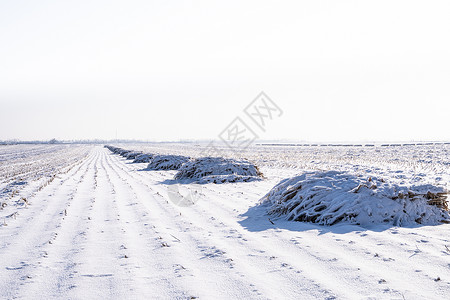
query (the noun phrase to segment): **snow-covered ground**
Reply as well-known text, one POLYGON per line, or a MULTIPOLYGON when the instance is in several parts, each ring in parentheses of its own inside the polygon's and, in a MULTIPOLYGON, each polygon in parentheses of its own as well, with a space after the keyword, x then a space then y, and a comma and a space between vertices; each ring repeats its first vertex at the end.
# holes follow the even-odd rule
MULTIPOLYGON (((129 299, 368 299, 446 299, 450 293, 450 225, 396 227, 390 224, 367 226, 341 224, 326 226, 272 218, 259 200, 282 180, 309 171, 344 171, 362 175, 383 177, 396 184, 430 184, 447 188, 450 181, 450 145, 432 145, 384 147, 289 146, 255 146, 239 153, 221 149, 223 157, 248 160, 260 167, 266 179, 259 181, 196 185, 193 205, 179 205, 173 195, 188 186, 173 184, 173 178, 177 171, 149 171, 146 163, 133 163, 101 146, 0 146, 0 202, 5 204, 0 213, 0 298, 45 299, 98 299, 102 298, 129 299)), ((117 145, 144 153, 180 155, 196 158, 202 155, 201 146, 188 144, 117 145)))

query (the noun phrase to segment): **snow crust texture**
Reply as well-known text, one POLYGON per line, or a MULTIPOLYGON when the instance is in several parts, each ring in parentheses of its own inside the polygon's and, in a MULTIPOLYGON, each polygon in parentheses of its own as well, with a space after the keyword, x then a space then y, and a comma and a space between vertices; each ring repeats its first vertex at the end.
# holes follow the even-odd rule
POLYGON ((340 222, 361 225, 381 224, 385 223, 400 226, 419 224, 438 224, 442 222, 449 222, 450 218, 447 208, 446 191, 441 187, 434 186, 430 184, 409 186, 390 183, 381 178, 360 176, 346 172, 330 171, 322 172, 310 172, 281 181, 267 194, 262 199, 262 203, 269 205, 268 211, 270 215, 285 216, 288 220, 312 222, 324 225, 332 225, 340 222))

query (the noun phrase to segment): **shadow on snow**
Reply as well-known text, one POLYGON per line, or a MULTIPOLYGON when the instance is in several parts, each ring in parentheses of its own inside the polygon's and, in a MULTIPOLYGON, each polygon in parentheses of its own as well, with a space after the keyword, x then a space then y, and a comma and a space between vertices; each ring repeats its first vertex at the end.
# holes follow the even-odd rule
MULTIPOLYGON (((405 226, 399 227, 392 224, 375 224, 368 226, 363 226, 345 223, 342 223, 329 226, 305 222, 292 221, 288 221, 282 217, 272 218, 267 212, 267 205, 262 204, 258 204, 252 207, 251 207, 244 213, 239 216, 245 218, 238 222, 244 229, 253 232, 260 232, 268 230, 283 230, 299 232, 315 230, 319 232, 319 235, 330 233, 339 234, 344 234, 352 232, 359 233, 366 231, 381 232, 392 229, 401 228, 413 229, 428 226, 440 226, 445 224, 431 225, 423 225, 419 224, 411 226, 405 226)), ((394 229, 391 233, 395 234, 397 233, 394 229)))

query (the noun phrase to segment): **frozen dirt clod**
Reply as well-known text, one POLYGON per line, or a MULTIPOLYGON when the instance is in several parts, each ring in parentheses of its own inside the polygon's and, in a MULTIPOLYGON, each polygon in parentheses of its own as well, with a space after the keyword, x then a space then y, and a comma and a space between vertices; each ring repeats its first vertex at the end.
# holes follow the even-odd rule
POLYGON ((205 183, 210 182, 214 183, 235 182, 247 182, 261 179, 263 175, 259 170, 258 167, 248 161, 240 160, 228 159, 217 157, 202 157, 188 162, 183 165, 173 179, 179 180, 188 179, 195 179, 199 182, 205 183))
POLYGON ((287 220, 311 222, 326 225, 332 225, 340 222, 352 224, 366 225, 383 223, 401 226, 420 224, 439 224, 443 222, 447 222, 450 218, 447 208, 446 191, 441 187, 430 185, 397 185, 375 177, 369 178, 344 172, 332 171, 325 172, 312 172, 284 180, 278 184, 267 194, 261 200, 262 204, 269 206, 268 213, 277 216, 286 216, 287 220))

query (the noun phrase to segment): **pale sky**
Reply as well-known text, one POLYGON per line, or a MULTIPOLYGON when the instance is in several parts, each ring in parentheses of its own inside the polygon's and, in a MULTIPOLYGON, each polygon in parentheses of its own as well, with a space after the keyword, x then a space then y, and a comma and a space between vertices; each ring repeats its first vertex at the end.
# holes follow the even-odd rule
POLYGON ((238 115, 245 121, 243 110, 262 90, 284 111, 282 116, 268 123, 266 132, 257 132, 261 139, 282 139, 310 141, 363 141, 450 140, 450 1, 279 1, 92 1, 36 1, 2 0, 0 4, 0 139, 114 139, 117 131, 118 138, 153 140, 214 139, 238 115))

